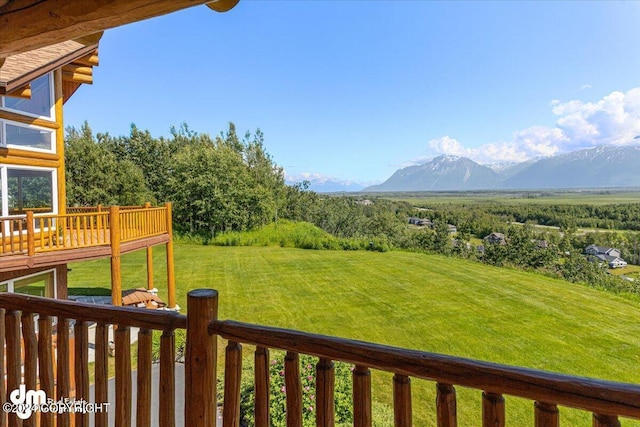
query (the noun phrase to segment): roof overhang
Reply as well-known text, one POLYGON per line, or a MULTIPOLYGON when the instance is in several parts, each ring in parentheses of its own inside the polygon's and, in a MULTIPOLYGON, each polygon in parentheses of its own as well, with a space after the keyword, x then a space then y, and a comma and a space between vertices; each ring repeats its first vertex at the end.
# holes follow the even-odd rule
POLYGON ((77 41, 68 41, 10 56, 0 68, 0 95, 6 95, 26 86, 35 79, 49 72, 64 66, 94 53, 98 47, 97 43, 86 45, 77 41))
POLYGON ((0 0, 0 67, 2 67, 3 58, 85 36, 130 23, 166 14, 197 5, 206 4, 214 11, 225 12, 234 7, 240 0, 91 0, 0 0))

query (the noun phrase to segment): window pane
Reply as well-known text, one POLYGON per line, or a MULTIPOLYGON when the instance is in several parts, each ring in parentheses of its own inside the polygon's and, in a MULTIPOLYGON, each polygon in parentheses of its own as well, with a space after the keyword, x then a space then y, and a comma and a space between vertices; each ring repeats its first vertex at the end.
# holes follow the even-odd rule
POLYGON ((8 282, 6 282, 1 284, 0 285, 0 292, 8 292, 8 282))
POLYGON ((54 281, 54 272, 50 272, 35 276, 20 280, 16 280, 14 283, 14 292, 17 293, 24 294, 47 297, 53 297, 54 295, 53 289, 54 281))
POLYGON ((52 131, 44 130, 13 125, 6 123, 6 140, 7 144, 15 145, 25 147, 36 148, 46 150, 52 150, 52 145, 53 135, 52 131))
POLYGON ((8 198, 9 212, 10 215, 22 214, 27 210, 34 210, 36 213, 53 212, 53 185, 52 172, 48 171, 39 171, 15 169, 7 169, 8 198))
POLYGON ((51 118, 52 104, 50 81, 49 75, 48 74, 31 82, 31 99, 26 99, 10 97, 5 97, 5 107, 21 111, 35 115, 47 117, 51 118))

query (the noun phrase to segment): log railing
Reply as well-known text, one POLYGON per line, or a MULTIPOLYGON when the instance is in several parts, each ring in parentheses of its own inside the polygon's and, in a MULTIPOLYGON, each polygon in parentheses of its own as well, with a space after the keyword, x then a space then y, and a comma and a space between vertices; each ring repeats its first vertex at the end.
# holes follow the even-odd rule
POLYGON ((36 253, 108 245, 112 243, 110 226, 114 214, 119 216, 117 231, 121 243, 168 233, 169 228, 167 222, 169 206, 155 207, 118 207, 104 208, 100 206, 96 208, 77 208, 69 209, 70 213, 64 214, 36 214, 28 210, 25 216, 0 218, 0 255, 16 255, 20 254, 32 256, 36 253))
MULTIPOLYGON (((151 426, 152 342, 152 331, 161 331, 160 346, 160 383, 159 400, 155 406, 159 409, 159 426, 175 427, 175 330, 186 328, 187 318, 175 312, 86 304, 4 293, 0 295, 0 338, 6 342, 6 355, 0 351, 6 363, 0 363, 0 374, 6 377, 7 388, 0 391, 0 399, 5 403, 12 391, 24 383, 27 390, 44 390, 48 398, 58 401, 67 399, 101 405, 83 413, 64 410, 41 412, 24 421, 22 425, 61 426, 88 426, 92 417, 95 427, 107 426, 109 412, 115 413, 115 426, 130 426, 132 422, 132 407, 136 407, 136 426, 151 426), (109 328, 114 328, 115 354, 115 400, 109 403, 109 342, 109 328), (94 354, 94 400, 90 400, 89 343, 89 323, 95 323, 94 354), (130 335, 133 328, 137 328, 137 382, 132 384, 132 360, 130 335), (138 399, 132 402, 132 387, 136 387, 138 399), (54 334, 56 343, 55 349, 51 341, 54 334), (34 329, 37 315, 38 332, 34 329)), ((17 415, 1 413, 0 425, 20 426, 17 415)))
MULTIPOLYGON (((411 378, 432 381, 436 390, 435 415, 438 426, 457 426, 456 386, 475 389, 482 395, 482 421, 476 425, 499 427, 505 425, 505 394, 531 400, 537 427, 560 426, 559 405, 591 412, 594 427, 620 426, 618 416, 640 419, 640 386, 557 374, 363 342, 238 322, 217 320, 217 291, 198 290, 189 292, 187 299, 187 317, 173 313, 114 307, 102 307, 16 295, 0 295, 0 305, 5 311, 0 321, 6 342, 7 389, 3 391, 5 397, 22 382, 29 388, 38 383, 48 394, 52 393, 50 341, 51 316, 58 318, 57 377, 57 396, 69 396, 68 379, 73 374, 76 381, 76 397, 87 400, 88 376, 86 328, 88 322, 97 322, 96 363, 96 402, 106 401, 105 329, 108 324, 116 324, 116 399, 115 404, 116 426, 131 425, 131 404, 136 404, 139 425, 149 425, 150 408, 149 375, 150 330, 162 330, 160 421, 161 425, 173 426, 176 415, 172 395, 176 381, 173 369, 173 330, 186 327, 185 390, 185 426, 214 427, 216 419, 216 392, 217 344, 219 336, 226 339, 224 385, 223 422, 225 427, 238 427, 240 414, 240 380, 242 368, 242 344, 255 345, 254 394, 256 427, 269 427, 269 349, 285 350, 286 418, 288 427, 300 427, 302 423, 301 387, 299 357, 302 353, 320 358, 316 368, 316 426, 334 426, 334 361, 353 363, 353 404, 354 426, 372 426, 370 369, 393 373, 394 426, 412 426, 411 378), (131 402, 131 373, 129 336, 131 327, 139 327, 137 402, 131 402), (69 319, 75 319, 75 347, 70 349, 68 343, 69 319), (39 315, 40 331, 37 342, 32 321, 36 310, 39 315), (75 371, 71 373, 67 359, 70 351, 75 351, 75 371), (20 323, 25 347, 24 358, 20 359, 20 323), (38 365, 39 379, 34 376, 38 365)), ((85 418, 76 414, 77 425, 84 425, 85 418)), ((105 425, 97 415, 95 425, 105 425)))

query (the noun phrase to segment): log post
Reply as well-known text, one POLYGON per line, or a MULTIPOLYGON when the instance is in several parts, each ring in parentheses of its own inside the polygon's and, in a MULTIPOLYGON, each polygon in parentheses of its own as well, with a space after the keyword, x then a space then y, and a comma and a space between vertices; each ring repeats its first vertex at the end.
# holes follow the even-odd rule
MULTIPOLYGON (((70 357, 70 341, 69 337, 70 333, 70 323, 68 319, 59 317, 58 319, 56 339, 57 355, 56 396, 58 400, 62 400, 69 399, 71 390, 70 383, 71 378, 70 357)), ((69 427, 71 424, 71 414, 66 411, 57 413, 57 427, 69 427)))
MULTIPOLYGON (((7 377, 6 381, 7 387, 7 395, 19 388, 21 381, 21 360, 20 327, 20 313, 14 310, 10 310, 5 313, 6 337, 6 349, 7 377)), ((9 427, 21 425, 16 413, 8 413, 8 423, 9 427)))
POLYGON ((356 365, 356 366, 353 372, 353 396, 354 418, 354 427, 372 427, 371 397, 371 380, 370 371, 367 367, 356 365))
POLYGON ((160 349, 160 389, 159 396, 161 404, 159 410, 160 427, 175 427, 175 357, 175 334, 173 330, 164 330, 161 336, 160 349))
POLYGON ((316 427, 333 427, 335 423, 335 416, 334 409, 335 403, 334 398, 335 370, 333 361, 326 358, 320 358, 316 366, 316 427))
POLYGON ((167 282, 168 290, 168 303, 169 309, 176 309, 176 298, 175 283, 174 262, 173 240, 172 229, 172 206, 170 202, 165 203, 166 213, 166 227, 169 239, 166 245, 167 282))
POLYGON ((483 427, 505 427, 505 404, 504 397, 500 394, 485 392, 482 393, 482 405, 483 427))
MULTIPOLYGON (((26 386, 26 390, 36 390, 37 378, 37 341, 35 327, 34 314, 23 312, 21 317, 24 352, 24 377, 23 382, 26 386)), ((34 412, 31 416, 23 421, 23 427, 35 427, 37 424, 37 419, 38 415, 34 412)))
MULTIPOLYGON (((0 346, 5 347, 5 309, 0 307, 0 346)), ((6 367, 5 350, 0 351, 0 378, 6 378, 6 367)), ((4 382, 0 384, 0 402, 7 402, 7 391, 5 387, 4 388, 5 383, 4 382)), ((5 427, 6 425, 6 419, 7 415, 3 413, 0 416, 0 426, 5 427)), ((0 221, 0 245, 2 245, 2 241, 3 237, 1 232, 3 231, 3 221, 0 221)))
MULTIPOLYGON (((53 347, 52 338, 53 334, 52 329, 52 321, 50 317, 41 315, 38 320, 39 331, 38 338, 38 359, 39 367, 40 387, 46 394, 47 398, 54 398, 54 393, 55 381, 53 373, 53 362, 52 351, 53 347)), ((40 417, 41 427, 54 427, 54 413, 50 412, 41 412, 40 417)))
POLYGON ((185 425, 189 426, 210 427, 216 427, 216 379, 217 357, 217 336, 208 334, 208 325, 211 321, 217 319, 218 307, 218 292, 211 289, 200 289, 190 291, 187 296, 187 326, 185 368, 185 425))
POLYGON ((290 351, 286 353, 285 360, 285 382, 286 404, 286 423, 287 427, 302 427, 302 387, 300 374, 299 359, 298 353, 290 352, 290 351))
POLYGON ((411 397, 410 378, 405 375, 395 374, 393 378, 394 410, 394 423, 395 427, 412 427, 412 414, 411 397))
POLYGON ((111 284, 112 304, 115 306, 122 306, 122 283, 121 278, 120 235, 119 206, 111 206, 110 211, 110 235, 111 257, 111 284))
MULTIPOLYGON (((136 417, 136 427, 151 427, 151 402, 152 374, 151 370, 152 360, 152 331, 149 329, 140 329, 138 333, 138 362, 137 382, 136 417)), ((164 401, 160 400, 163 406, 164 401)))
POLYGON ((269 405, 270 383, 269 360, 269 349, 267 348, 258 346, 255 351, 254 360, 255 358, 255 400, 254 415, 256 427, 269 427, 270 423, 269 418, 269 405))
MULTIPOLYGON (((153 250, 152 246, 146 247, 147 263, 147 291, 154 291, 153 265, 153 250)), ((151 226, 155 226, 151 222, 148 217, 145 212, 144 220, 145 222, 144 227, 148 230, 151 226)), ((151 208, 151 202, 145 202, 143 207, 147 210, 151 208)))
POLYGON ((27 256, 35 256, 35 231, 34 222, 33 211, 29 210, 30 211, 26 211, 26 216, 27 238, 27 256))
POLYGON ((131 412, 132 388, 131 369, 130 330, 128 326, 123 326, 119 325, 114 333, 115 337, 115 367, 116 371, 115 386, 115 425, 120 426, 129 426, 131 423, 131 412))
MULTIPOLYGON (((75 343, 75 356, 74 360, 75 366, 74 372, 75 376, 76 392, 76 400, 83 400, 88 402, 90 400, 88 358, 89 339, 88 338, 88 322, 76 321, 74 329, 75 343)), ((75 417, 77 427, 89 427, 89 413, 76 412, 75 417)))
POLYGON ((593 427, 620 427, 621 425, 619 420, 617 416, 613 415, 598 414, 594 413, 593 416, 593 427))
POLYGON ((436 385, 437 391, 436 401, 437 415, 437 427, 457 427, 457 417, 456 394, 455 388, 452 385, 439 383, 436 385))
POLYGON ((240 427, 240 388, 242 368, 242 347, 238 342, 229 341, 225 353, 225 371, 224 394, 223 417, 223 425, 226 427, 240 427))
MULTIPOLYGON (((97 323, 95 333, 95 385, 95 404, 108 403, 108 338, 109 326, 103 323, 97 323)), ((95 423, 96 427, 108 427, 108 415, 107 411, 95 412, 95 423)))
POLYGON ((535 421, 535 427, 559 427, 560 424, 559 419, 559 411, 556 405, 554 404, 539 402, 535 402, 534 405, 535 411, 534 415, 535 421))

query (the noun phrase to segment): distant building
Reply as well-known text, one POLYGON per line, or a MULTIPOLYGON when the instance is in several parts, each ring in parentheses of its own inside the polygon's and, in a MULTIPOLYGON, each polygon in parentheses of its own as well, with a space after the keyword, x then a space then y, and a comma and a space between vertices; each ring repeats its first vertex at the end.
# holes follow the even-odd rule
POLYGON ((585 254, 587 254, 589 259, 594 262, 598 262, 602 264, 606 264, 610 268, 619 268, 626 267, 627 263, 621 256, 621 252, 615 248, 598 246, 593 244, 585 247, 585 254))
POLYGON ((506 243, 506 239, 504 234, 502 233, 492 232, 492 233, 484 237, 484 241, 490 244, 494 244, 505 245, 506 243))

